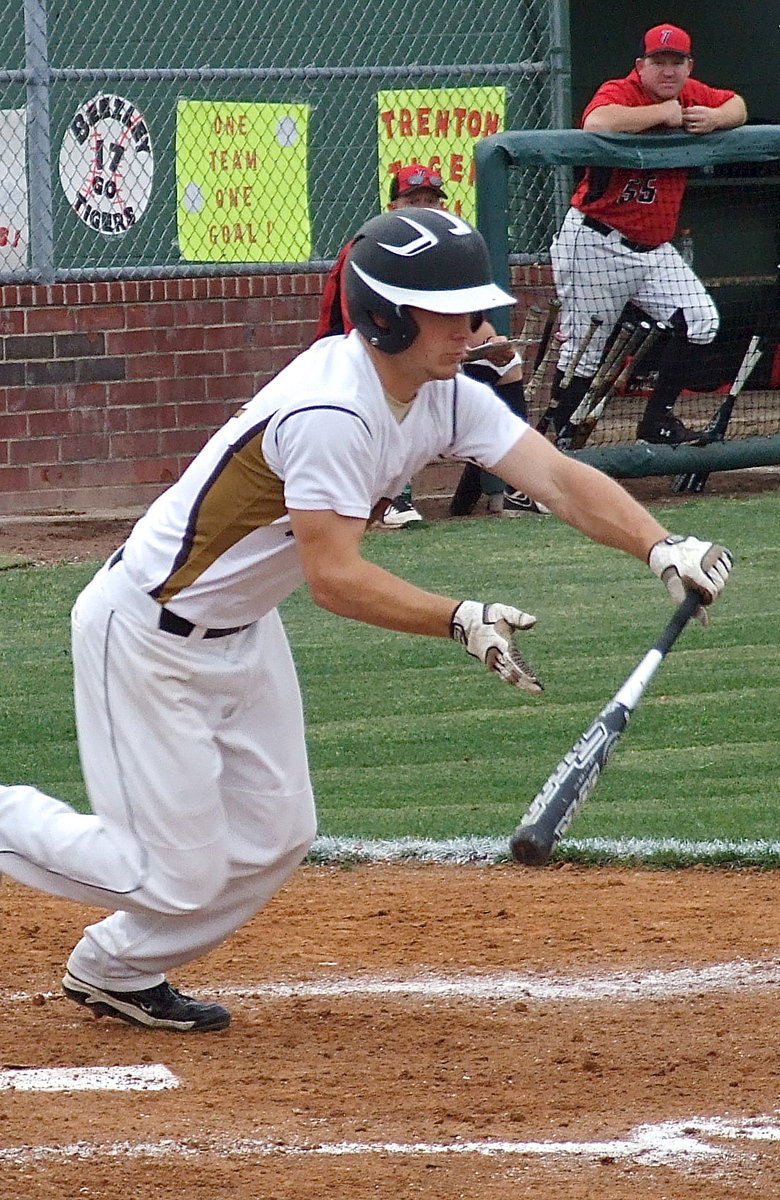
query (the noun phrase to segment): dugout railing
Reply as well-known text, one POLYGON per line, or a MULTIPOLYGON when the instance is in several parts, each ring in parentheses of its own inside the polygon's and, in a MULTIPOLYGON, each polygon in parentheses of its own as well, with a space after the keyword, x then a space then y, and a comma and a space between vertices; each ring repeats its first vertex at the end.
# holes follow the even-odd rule
MULTIPOLYGON (((705 428, 721 406, 752 333, 762 332, 762 356, 738 401, 724 439, 700 446, 649 445, 635 442, 636 417, 652 381, 653 356, 623 394, 615 399, 583 448, 568 451, 616 476, 635 477, 735 469, 780 464, 780 352, 777 347, 777 282, 780 259, 780 125, 754 125, 702 137, 673 131, 635 135, 597 135, 578 130, 514 131, 488 137, 476 148, 477 222, 488 243, 496 279, 509 288, 513 274, 545 280, 552 291, 549 246, 566 212, 579 171, 585 167, 688 170, 688 184, 678 232, 692 230, 695 249, 694 269, 714 297, 721 313, 721 329, 713 345, 711 375, 706 388, 693 385, 683 395, 686 418, 690 410, 705 428)), ((509 333, 512 319, 522 323, 525 306, 521 289, 517 313, 496 312, 496 324, 501 332, 509 333)), ((543 409, 549 394, 542 387, 538 400, 543 409)))

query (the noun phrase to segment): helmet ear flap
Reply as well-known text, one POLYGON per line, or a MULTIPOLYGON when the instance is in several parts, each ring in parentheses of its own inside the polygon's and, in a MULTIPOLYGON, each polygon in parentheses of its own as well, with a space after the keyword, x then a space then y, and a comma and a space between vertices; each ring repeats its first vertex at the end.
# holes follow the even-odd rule
POLYGON ((389 327, 383 327, 377 324, 373 313, 368 312, 368 319, 374 325, 376 332, 370 335, 368 339, 370 344, 385 353, 392 355, 403 352, 411 346, 419 332, 419 326, 410 309, 406 305, 393 307, 393 315, 389 319, 389 327))

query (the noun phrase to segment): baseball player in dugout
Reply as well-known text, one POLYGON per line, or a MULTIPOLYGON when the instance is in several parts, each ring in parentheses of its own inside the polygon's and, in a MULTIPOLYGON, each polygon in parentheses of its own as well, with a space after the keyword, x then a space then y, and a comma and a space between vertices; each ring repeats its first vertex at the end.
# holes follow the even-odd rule
POLYGON ((423 209, 391 211, 369 220, 355 237, 343 269, 351 333, 315 341, 214 434, 176 483, 158 498, 77 598, 72 615, 75 705, 82 766, 92 811, 86 815, 28 785, 0 786, 0 868, 28 886, 111 911, 88 926, 69 958, 63 984, 66 997, 97 1012, 147 1027, 181 1031, 221 1030, 231 1022, 227 1008, 183 994, 167 981, 168 972, 211 951, 262 909, 304 859, 316 833, 298 680, 277 605, 305 582, 316 605, 350 620, 453 642, 511 687, 540 692, 514 641, 536 621, 514 602, 478 601, 430 592, 384 569, 361 554, 369 521, 416 471, 441 454, 474 461, 540 501, 577 530, 646 564, 678 601, 688 586, 701 595, 700 617, 723 590, 732 564, 728 550, 696 537, 674 535, 608 476, 561 453, 482 384, 459 371, 478 314, 514 301, 493 282, 486 243, 476 230, 452 213, 423 209))
MULTIPOLYGON (((678 396, 694 366, 697 353, 717 336, 720 315, 710 294, 671 242, 676 233, 686 180, 685 170, 649 170, 588 167, 585 171, 550 250, 556 287, 562 306, 561 332, 565 339, 553 385, 553 422, 559 434, 587 392, 608 337, 629 300, 655 320, 670 323, 670 335, 660 359, 657 382, 637 429, 637 437, 648 442, 674 444, 696 440, 701 434, 686 427, 673 411, 678 396), (561 387, 565 374, 595 315, 603 322, 584 353, 569 384, 561 387)), ((692 78, 692 44, 688 32, 666 23, 647 30, 633 70, 627 77, 602 83, 583 113, 582 129, 597 134, 640 134, 653 130, 682 130, 697 136, 741 126, 746 120, 745 102, 731 90, 713 88, 692 78)))

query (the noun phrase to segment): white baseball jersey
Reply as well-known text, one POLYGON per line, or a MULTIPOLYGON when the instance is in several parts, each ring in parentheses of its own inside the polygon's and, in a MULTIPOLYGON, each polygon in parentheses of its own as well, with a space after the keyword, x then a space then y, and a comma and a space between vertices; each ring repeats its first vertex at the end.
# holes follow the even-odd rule
POLYGON ((428 463, 441 455, 474 460, 489 469, 510 449, 528 427, 487 387, 460 374, 453 380, 424 384, 401 422, 393 415, 370 357, 357 332, 321 340, 299 356, 214 435, 175 485, 159 497, 136 525, 124 549, 124 563, 130 578, 145 592, 193 623, 215 627, 248 624, 272 609, 304 580, 287 509, 332 510, 348 517, 367 519, 378 500, 398 494, 406 481, 428 463))

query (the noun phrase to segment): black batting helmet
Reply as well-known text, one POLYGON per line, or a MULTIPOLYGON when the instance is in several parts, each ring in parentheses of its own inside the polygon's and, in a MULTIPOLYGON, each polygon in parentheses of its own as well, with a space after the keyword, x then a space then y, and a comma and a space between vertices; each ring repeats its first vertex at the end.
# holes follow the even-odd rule
POLYGON ((514 299, 494 283, 487 247, 481 234, 462 219, 447 211, 430 209, 404 209, 385 213, 368 221, 357 233, 348 255, 345 279, 347 306, 351 322, 370 343, 387 354, 397 354, 411 346, 419 331, 409 306, 440 313, 479 313, 483 310, 515 303, 514 299), (387 322, 387 327, 376 322, 377 315, 387 322))

